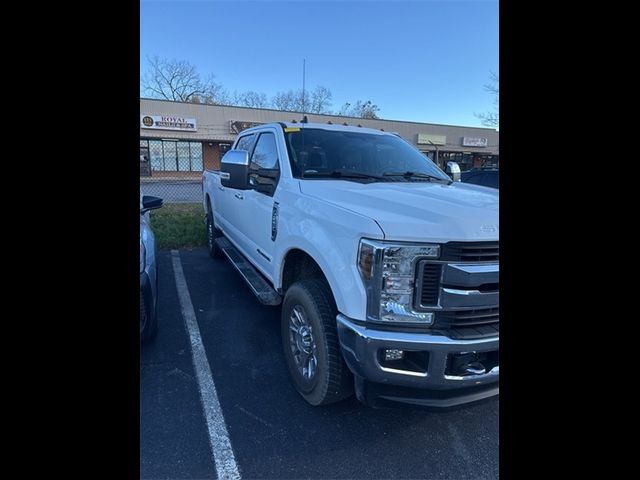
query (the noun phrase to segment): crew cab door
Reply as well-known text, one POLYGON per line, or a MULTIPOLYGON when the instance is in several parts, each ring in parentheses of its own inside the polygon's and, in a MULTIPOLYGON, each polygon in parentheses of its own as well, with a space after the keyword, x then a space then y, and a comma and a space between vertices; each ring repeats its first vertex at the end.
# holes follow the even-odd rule
MULTIPOLYGON (((221 217, 216 216, 216 223, 221 226, 227 237, 246 255, 246 251, 248 247, 246 240, 240 229, 241 218, 246 215, 244 202, 238 201, 244 199, 244 195, 248 191, 235 189, 227 186, 223 186, 221 181, 218 187, 220 191, 215 193, 218 200, 218 209, 214 212, 221 217)), ((254 132, 240 136, 233 150, 245 150, 251 155, 257 136, 254 132)))
POLYGON ((274 242, 272 238, 272 219, 275 215, 274 210, 276 188, 280 174, 280 159, 284 157, 278 148, 277 133, 275 129, 265 129, 257 134, 255 145, 250 157, 250 183, 254 189, 241 191, 232 198, 237 206, 235 212, 234 220, 242 238, 239 243, 246 251, 245 253, 269 280, 273 278, 273 262, 274 242))

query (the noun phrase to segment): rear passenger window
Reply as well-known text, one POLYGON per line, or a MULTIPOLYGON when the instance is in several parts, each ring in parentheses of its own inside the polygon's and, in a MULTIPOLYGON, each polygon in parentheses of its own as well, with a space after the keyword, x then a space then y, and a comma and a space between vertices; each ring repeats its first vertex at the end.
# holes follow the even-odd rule
POLYGON ((249 152, 250 153, 254 143, 255 139, 255 134, 250 134, 240 138, 235 148, 235 150, 245 150, 249 152))

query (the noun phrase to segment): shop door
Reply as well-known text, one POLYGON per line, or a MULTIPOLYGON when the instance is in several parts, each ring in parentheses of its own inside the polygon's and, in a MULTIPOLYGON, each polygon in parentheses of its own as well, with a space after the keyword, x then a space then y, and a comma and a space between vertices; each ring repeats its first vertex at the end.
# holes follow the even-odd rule
POLYGON ((146 177, 151 176, 151 171, 149 149, 148 147, 140 147, 140 177, 146 177))

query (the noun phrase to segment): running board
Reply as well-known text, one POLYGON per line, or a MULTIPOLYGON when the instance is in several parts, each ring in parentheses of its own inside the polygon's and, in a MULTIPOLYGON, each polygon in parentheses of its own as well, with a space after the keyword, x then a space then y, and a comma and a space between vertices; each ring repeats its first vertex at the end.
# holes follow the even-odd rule
POLYGON ((244 257, 225 237, 220 237, 215 239, 216 244, 222 251, 232 264, 238 271, 262 304, 275 306, 281 304, 282 298, 269 284, 264 278, 244 257))

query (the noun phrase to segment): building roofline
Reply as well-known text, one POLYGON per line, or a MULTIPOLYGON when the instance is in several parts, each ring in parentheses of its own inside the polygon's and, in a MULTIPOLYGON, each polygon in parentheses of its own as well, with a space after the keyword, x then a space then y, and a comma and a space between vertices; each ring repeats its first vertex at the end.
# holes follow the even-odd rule
POLYGON ((303 115, 320 115, 338 118, 346 118, 360 121, 365 120, 382 121, 405 124, 428 125, 448 127, 454 127, 474 129, 491 131, 498 133, 497 129, 486 127, 479 127, 459 125, 449 124, 444 124, 424 122, 397 120, 381 118, 371 119, 366 118, 332 114, 303 112, 281 110, 266 108, 246 107, 229 105, 196 103, 143 97, 138 97, 142 100, 162 102, 175 103, 208 107, 216 107, 233 108, 247 110, 255 110, 303 115))

